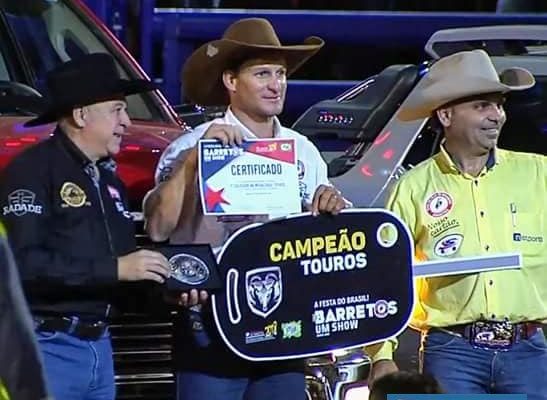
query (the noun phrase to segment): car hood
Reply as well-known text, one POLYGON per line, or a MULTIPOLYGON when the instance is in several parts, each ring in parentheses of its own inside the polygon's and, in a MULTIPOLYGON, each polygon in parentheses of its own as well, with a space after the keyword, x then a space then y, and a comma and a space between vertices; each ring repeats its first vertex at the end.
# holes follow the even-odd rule
MULTIPOLYGON (((148 149, 163 149, 175 138, 181 134, 181 129, 178 125, 154 122, 138 121, 133 121, 132 125, 127 130, 129 134, 123 139, 122 146, 132 145, 141 146, 148 149)), ((24 123, 29 119, 25 117, 12 117, 2 116, 0 119, 0 140, 11 143, 7 147, 15 150, 20 147, 24 148, 28 145, 47 138, 54 130, 56 124, 50 124, 33 127, 24 127, 24 123), (22 143, 19 145, 13 144, 18 141, 22 143)))
MULTIPOLYGON (((159 157, 168 144, 183 132, 183 128, 175 124, 139 121, 133 121, 133 123, 127 130, 129 134, 123 138, 120 154, 115 157, 118 165, 118 173, 128 188, 131 206, 132 210, 138 210, 144 194, 154 185, 154 173, 159 157)), ((49 137, 53 131, 56 124, 51 124, 29 128, 23 127, 24 122, 29 118, 17 117, 4 117, 0 118, 0 169, 4 167, 14 156, 26 148, 49 137)))

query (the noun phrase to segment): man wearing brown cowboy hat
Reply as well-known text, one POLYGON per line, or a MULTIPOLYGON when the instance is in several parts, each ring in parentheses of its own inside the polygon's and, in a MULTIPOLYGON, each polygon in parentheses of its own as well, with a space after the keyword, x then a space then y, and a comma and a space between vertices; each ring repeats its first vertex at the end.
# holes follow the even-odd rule
POLYGON ((27 122, 26 127, 58 121, 53 136, 16 156, 4 171, 0 180, 0 200, 2 219, 6 226, 34 321, 35 334, 42 353, 49 386, 55 399, 114 399, 115 395, 112 349, 106 321, 110 313, 112 296, 119 281, 148 280, 162 282, 169 274, 168 262, 160 253, 145 250, 135 251, 134 227, 127 205, 125 187, 115 173, 115 165, 111 157, 119 151, 121 141, 130 123, 124 96, 155 89, 150 81, 121 79, 113 59, 107 54, 90 54, 58 66, 46 76, 51 101, 48 109, 40 116, 27 122))
MULTIPOLYGON (((344 199, 328 182, 326 166, 318 151, 308 139, 296 132, 281 125, 277 117, 283 109, 288 76, 321 48, 324 42, 316 37, 307 38, 302 45, 282 46, 270 22, 260 18, 250 18, 237 21, 228 27, 222 38, 205 44, 193 53, 183 66, 182 79, 185 93, 193 102, 204 105, 229 105, 225 116, 199 126, 193 131, 181 136, 168 147, 160 159, 156 176, 158 184, 145 200, 145 212, 147 231, 154 240, 170 239, 174 243, 206 242, 215 247, 221 246, 231 233, 239 227, 268 217, 240 217, 220 220, 211 216, 203 216, 196 191, 196 144, 200 138, 216 139, 227 145, 238 145, 245 138, 295 138, 298 156, 300 195, 303 206, 315 213, 323 212, 336 213, 346 206, 344 199)), ((200 292, 199 301, 204 306, 203 323, 193 323, 191 328, 182 329, 176 345, 179 349, 178 399, 224 399, 228 400, 253 399, 300 399, 305 397, 305 383, 302 364, 298 362, 266 363, 251 363, 238 358, 227 349, 215 328, 205 292, 200 292)), ((198 294, 194 289, 190 294, 184 293, 180 298, 180 304, 194 306, 198 301, 198 294)))
MULTIPOLYGON (((497 148, 498 139, 506 119, 503 104, 507 92, 531 88, 536 81, 529 72, 520 68, 511 68, 498 75, 487 53, 480 49, 453 54, 437 61, 420 83, 418 91, 400 113, 400 119, 407 120, 433 117, 445 133, 440 152, 408 172, 396 183, 387 206, 403 218, 414 237, 416 253, 420 258, 429 260, 517 252, 522 255, 522 269, 517 269, 421 279, 417 288, 418 301, 411 325, 422 332, 421 364, 423 371, 437 378, 447 393, 464 394, 472 393, 527 394, 529 400, 547 400, 547 346, 541 324, 547 320, 547 252, 544 210, 547 193, 547 163, 544 155, 511 152, 497 148), (518 190, 524 182, 527 190, 518 190)), ((389 359, 392 351, 392 342, 386 342, 382 350, 386 358, 373 366, 373 378, 396 367, 389 359)))

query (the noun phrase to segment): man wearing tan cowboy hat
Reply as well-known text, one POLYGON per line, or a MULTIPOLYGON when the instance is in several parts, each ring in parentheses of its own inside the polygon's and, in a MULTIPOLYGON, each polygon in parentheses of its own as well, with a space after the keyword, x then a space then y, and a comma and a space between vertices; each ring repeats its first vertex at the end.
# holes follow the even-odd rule
MULTIPOLYGON (((240 227, 257 220, 266 221, 266 216, 256 217, 244 216, 221 220, 211 216, 203 216, 196 191, 196 144, 200 138, 216 139, 227 145, 238 145, 245 138, 295 138, 298 156, 300 196, 304 208, 319 212, 336 213, 346 206, 344 199, 328 182, 326 165, 318 151, 308 139, 296 132, 281 125, 277 117, 283 109, 287 84, 287 77, 323 46, 323 40, 311 36, 302 45, 282 46, 270 22, 260 18, 250 18, 237 21, 228 27, 222 38, 205 44, 193 53, 183 66, 182 79, 185 93, 193 102, 204 105, 229 105, 225 116, 199 126, 193 131, 180 137, 169 146, 161 157, 156 174, 158 184, 145 200, 146 229, 154 241, 170 238, 172 243, 206 242, 215 247, 221 246, 231 233, 240 227)), ((178 400, 204 399, 246 400, 259 399, 300 399, 306 397, 302 362, 250 363, 233 355, 222 342, 212 320, 206 291, 199 294, 194 290, 189 294, 181 294, 180 305, 194 306, 199 302, 204 307, 203 324, 193 324, 191 328, 183 328, 176 344, 179 348, 178 400)))
MULTIPOLYGON (((547 320, 547 259, 545 206, 547 194, 547 164, 545 156, 508 151, 497 148, 497 141, 506 118, 503 106, 505 96, 509 91, 529 89, 535 82, 533 76, 525 69, 511 68, 498 75, 487 53, 479 49, 451 55, 437 61, 420 83, 419 91, 400 112, 400 119, 408 120, 434 117, 445 133, 440 152, 409 171, 396 183, 387 206, 406 222, 414 238, 417 257, 429 260, 517 252, 522 254, 522 268, 518 269, 422 279, 417 284, 418 301, 411 325, 422 332, 421 364, 424 373, 432 374, 448 393, 460 394, 477 393, 526 393, 529 400, 547 400, 547 346, 541 324, 547 320), (524 183, 527 190, 518 190, 524 183)), ((396 368, 391 359, 394 342, 385 342, 380 352, 384 358, 373 365, 372 379, 396 368)))
POLYGON ((150 81, 121 79, 113 58, 107 54, 95 53, 63 63, 47 74, 50 104, 44 113, 25 125, 33 126, 54 122, 58 124, 50 138, 31 147, 15 157, 4 170, 0 182, 0 206, 34 322, 35 335, 42 354, 49 387, 55 399, 114 400, 115 393, 112 347, 107 322, 119 281, 147 280, 161 282, 170 274, 168 262, 161 253, 145 250, 135 251, 134 223, 127 209, 126 189, 116 174, 112 157, 119 151, 122 139, 131 123, 126 110, 125 96, 156 89, 150 81))

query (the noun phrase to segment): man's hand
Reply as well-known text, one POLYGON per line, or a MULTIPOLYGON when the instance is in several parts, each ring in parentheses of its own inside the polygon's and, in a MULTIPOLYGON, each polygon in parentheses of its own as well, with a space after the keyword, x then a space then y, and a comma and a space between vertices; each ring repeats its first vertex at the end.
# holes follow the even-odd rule
POLYGON ((143 249, 134 252, 118 258, 118 279, 122 281, 127 281, 150 280, 162 283, 170 276, 171 270, 168 260, 159 252, 143 249))
POLYGON ((165 301, 169 303, 177 305, 183 307, 189 307, 193 306, 197 304, 204 304, 208 301, 209 296, 208 292, 204 290, 200 290, 198 295, 197 289, 193 289, 189 292, 183 292, 177 295, 173 295, 169 294, 165 296, 165 301))
POLYGON ((346 203, 343 197, 337 189, 331 186, 325 185, 321 185, 316 189, 311 206, 311 211, 313 215, 317 215, 320 213, 330 213, 335 215, 339 213, 340 211, 346 207, 346 203))
POLYGON ((224 146, 239 146, 242 144, 243 138, 240 128, 236 126, 227 124, 222 124, 213 123, 209 127, 204 134, 202 138, 205 139, 216 139, 220 141, 224 146))
POLYGON ((390 360, 380 360, 374 363, 373 362, 370 372, 368 380, 368 384, 369 388, 373 387, 375 381, 385 375, 399 371, 398 368, 394 361, 390 360))

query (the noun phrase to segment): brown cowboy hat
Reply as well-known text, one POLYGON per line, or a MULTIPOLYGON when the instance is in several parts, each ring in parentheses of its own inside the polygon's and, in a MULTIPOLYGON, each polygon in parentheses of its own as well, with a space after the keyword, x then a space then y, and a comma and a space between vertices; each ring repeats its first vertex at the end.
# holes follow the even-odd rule
POLYGON ((435 63, 419 84, 416 92, 401 109, 398 116, 401 120, 412 120, 430 117, 434 111, 447 104, 457 100, 488 93, 506 93, 511 91, 528 89, 536 83, 533 76, 528 70, 516 67, 503 70, 499 76, 488 54, 483 50, 473 50, 460 52, 442 58, 435 63))
POLYGON ((246 55, 252 55, 262 50, 266 51, 279 52, 287 62, 287 73, 290 75, 319 50, 325 44, 322 39, 314 36, 306 38, 303 44, 286 46, 281 45, 276 32, 268 20, 261 18, 248 18, 239 20, 230 25, 224 33, 221 39, 209 42, 201 46, 188 58, 183 67, 181 80, 184 88, 184 93, 192 102, 203 105, 223 105, 228 103, 227 93, 222 81, 222 73, 233 66, 234 61, 244 60, 246 55))

